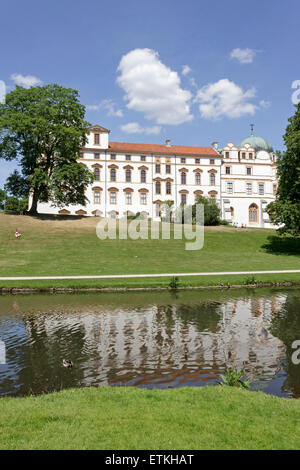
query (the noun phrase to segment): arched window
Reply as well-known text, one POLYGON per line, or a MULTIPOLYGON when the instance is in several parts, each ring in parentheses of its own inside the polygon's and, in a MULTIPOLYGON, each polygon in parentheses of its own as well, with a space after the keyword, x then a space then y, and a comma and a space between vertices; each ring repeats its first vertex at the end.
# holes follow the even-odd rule
POLYGON ((210 173, 210 185, 215 186, 215 175, 214 173, 210 173))
POLYGON ((161 183, 160 181, 156 181, 155 186, 156 194, 160 194, 161 192, 161 183))
POLYGON ((128 169, 126 171, 126 182, 131 182, 131 171, 132 170, 128 169))
POLYGON ((186 184, 186 174, 187 173, 183 172, 181 174, 181 184, 184 185, 186 184))
POLYGON ((196 185, 200 185, 201 183, 201 176, 200 172, 196 172, 195 175, 195 183, 196 185))
POLYGON ((166 183, 166 194, 170 195, 171 193, 171 183, 172 182, 168 181, 166 183))
POLYGON ((114 181, 112 182, 116 181, 116 171, 113 167, 110 171, 110 181, 114 181))
POLYGON ((258 206, 254 203, 249 206, 249 223, 257 223, 258 221, 258 206))
POLYGON ((145 170, 141 170, 141 183, 146 183, 146 172, 145 170))
POLYGON ((94 172, 95 180, 98 181, 100 180, 100 170, 97 166, 94 170, 94 172))

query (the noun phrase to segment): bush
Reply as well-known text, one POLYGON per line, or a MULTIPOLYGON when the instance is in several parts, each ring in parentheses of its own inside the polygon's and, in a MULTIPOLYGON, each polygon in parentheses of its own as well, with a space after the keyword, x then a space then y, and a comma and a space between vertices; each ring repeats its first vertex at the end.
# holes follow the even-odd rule
POLYGON ((7 196, 5 202, 5 206, 4 204, 5 211, 9 212, 18 213, 22 211, 26 211, 28 207, 28 200, 26 199, 22 199, 20 200, 15 197, 13 197, 7 196))
POLYGON ((218 382, 222 385, 226 385, 228 386, 241 388, 248 389, 250 388, 250 385, 249 380, 242 381, 242 377, 244 373, 245 366, 244 365, 240 371, 239 371, 233 366, 233 367, 228 369, 225 374, 220 376, 223 381, 224 382, 218 382))
POLYGON ((172 289, 177 289, 179 286, 179 278, 174 276, 173 276, 170 281, 169 286, 172 289))

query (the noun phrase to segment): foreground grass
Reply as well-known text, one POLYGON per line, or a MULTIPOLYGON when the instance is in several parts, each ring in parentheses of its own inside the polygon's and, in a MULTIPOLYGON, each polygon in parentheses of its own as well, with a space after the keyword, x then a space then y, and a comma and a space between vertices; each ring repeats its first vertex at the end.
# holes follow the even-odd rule
MULTIPOLYGON (((206 227, 205 233, 204 249, 195 251, 185 251, 185 240, 98 240, 95 230, 98 218, 66 219, 48 219, 0 214, 0 276, 87 275, 130 274, 186 272, 245 271, 300 269, 300 238, 281 239, 274 230, 258 229, 235 229, 231 227, 206 227), (16 227, 22 234, 21 239, 16 240, 13 234, 16 227)), ((91 281, 48 281, 0 282, 0 287, 142 287, 168 286, 169 279, 150 278, 141 280, 137 279, 103 280, 91 281)), ((219 284, 220 280, 234 284, 244 284, 247 276, 241 276, 181 278, 181 285, 212 285, 219 284)), ((263 282, 300 281, 300 274, 257 275, 255 280, 263 282)))
POLYGON ((283 399, 266 395, 260 392, 252 392, 218 386, 218 387, 188 388, 162 391, 112 387, 81 389, 70 389, 57 393, 35 397, 0 399, 0 449, 158 449, 300 449, 300 401, 293 399, 283 399))

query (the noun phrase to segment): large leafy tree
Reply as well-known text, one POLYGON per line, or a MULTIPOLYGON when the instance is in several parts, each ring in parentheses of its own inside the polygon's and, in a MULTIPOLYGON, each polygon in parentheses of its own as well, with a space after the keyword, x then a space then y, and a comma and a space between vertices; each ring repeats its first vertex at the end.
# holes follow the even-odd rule
POLYGON ((277 225, 283 225, 280 229, 280 233, 289 233, 295 235, 300 235, 300 102, 296 107, 296 112, 289 120, 285 135, 283 136, 286 147, 285 153, 278 153, 278 170, 279 182, 278 186, 277 197, 275 201, 268 205, 268 211, 271 221, 277 225))
POLYGON ((36 213, 38 202, 51 202, 58 207, 71 204, 86 205, 85 187, 93 181, 93 176, 86 166, 80 165, 77 161, 80 149, 86 142, 86 134, 89 124, 84 120, 85 112, 84 106, 80 104, 77 90, 64 88, 55 84, 26 89, 18 86, 6 96, 6 102, 0 105, 0 158, 7 160, 17 160, 21 171, 16 171, 7 179, 6 190, 15 197, 25 197, 31 194, 31 202, 30 213, 36 213))

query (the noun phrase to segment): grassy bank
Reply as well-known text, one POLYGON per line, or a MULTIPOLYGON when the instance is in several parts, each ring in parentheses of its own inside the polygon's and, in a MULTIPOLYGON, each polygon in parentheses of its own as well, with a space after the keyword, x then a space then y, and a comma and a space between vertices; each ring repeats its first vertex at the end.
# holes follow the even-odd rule
POLYGON ((130 388, 105 387, 98 389, 70 389, 57 393, 35 397, 0 399, 1 426, 0 431, 0 449, 173 449, 299 449, 300 435, 299 423, 300 417, 300 401, 293 399, 283 399, 266 395, 260 392, 249 392, 237 389, 217 387, 189 388, 165 391, 130 388))
MULTIPOLYGON (((98 240, 95 230, 98 218, 66 219, 52 219, 7 215, 0 213, 0 276, 28 276, 136 274, 152 273, 242 271, 300 269, 300 238, 280 238, 274 230, 258 229, 235 229, 231 227, 206 227, 203 250, 185 251, 185 240, 98 240), (23 236, 17 240, 14 236, 14 231, 17 227, 23 236)), ((148 287, 167 286, 171 280, 167 278, 149 278, 143 279, 40 281, 0 281, 0 287, 36 287, 41 288, 58 287, 148 287)), ((208 276, 202 277, 185 277, 180 279, 180 286, 217 285, 220 281, 233 284, 245 284, 248 276, 244 275, 221 276, 208 276)), ((257 274, 255 280, 262 282, 300 281, 300 274, 257 274)))

